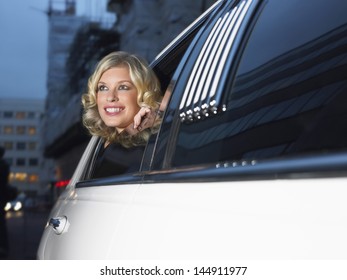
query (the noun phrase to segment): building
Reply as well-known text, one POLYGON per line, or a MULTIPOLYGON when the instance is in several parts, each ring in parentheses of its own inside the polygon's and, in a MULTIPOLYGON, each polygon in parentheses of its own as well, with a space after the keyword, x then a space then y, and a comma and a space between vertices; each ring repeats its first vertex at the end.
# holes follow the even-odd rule
POLYGON ((56 123, 60 116, 65 110, 71 98, 67 84, 68 84, 69 76, 66 70, 66 65, 69 57, 70 49, 77 32, 87 21, 87 19, 83 17, 77 17, 75 14, 75 1, 50 1, 48 13, 49 18, 48 51, 47 93, 45 108, 46 112, 43 124, 44 126, 44 136, 45 146, 49 146, 56 137, 57 131, 54 127, 60 125, 56 123), (65 2, 65 5, 60 5, 65 2))
POLYGON ((10 183, 18 188, 22 192, 29 194, 39 194, 46 191, 50 180, 49 175, 51 173, 52 165, 50 161, 46 161, 43 156, 43 150, 41 132, 41 123, 44 111, 44 100, 29 99, 25 100, 21 99, 0 99, 0 145, 6 148, 5 158, 11 166, 10 183))
POLYGON ((138 54, 150 61, 183 30, 197 18, 215 2, 215 0, 192 0, 194 1, 178 0, 173 1, 167 0, 108 0, 108 10, 114 12, 117 16, 117 21, 114 27, 121 36, 119 49, 138 54))

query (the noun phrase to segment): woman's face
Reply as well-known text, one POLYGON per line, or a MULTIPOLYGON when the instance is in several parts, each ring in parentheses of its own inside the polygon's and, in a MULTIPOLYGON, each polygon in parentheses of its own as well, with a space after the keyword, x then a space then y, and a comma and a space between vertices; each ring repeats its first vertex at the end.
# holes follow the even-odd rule
POLYGON ((125 129, 129 125, 133 123, 134 117, 140 108, 137 103, 137 98, 138 92, 130 77, 129 69, 125 66, 118 66, 120 67, 115 67, 108 70, 103 73, 98 83, 97 90, 97 104, 99 113, 106 126, 111 127, 115 127, 119 133, 125 129))

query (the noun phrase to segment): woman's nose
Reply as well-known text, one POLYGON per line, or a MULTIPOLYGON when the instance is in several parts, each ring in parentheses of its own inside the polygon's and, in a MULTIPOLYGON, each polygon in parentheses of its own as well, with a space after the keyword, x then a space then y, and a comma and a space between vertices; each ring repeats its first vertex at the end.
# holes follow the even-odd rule
POLYGON ((110 90, 107 95, 106 101, 107 100, 109 102, 111 102, 118 101, 118 97, 116 91, 114 90, 110 90))

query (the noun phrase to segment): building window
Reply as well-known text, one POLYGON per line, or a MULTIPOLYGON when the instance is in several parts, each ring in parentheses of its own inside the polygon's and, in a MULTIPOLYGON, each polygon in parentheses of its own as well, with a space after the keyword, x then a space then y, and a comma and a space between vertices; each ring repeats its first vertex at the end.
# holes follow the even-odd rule
POLYGON ((11 167, 13 164, 13 158, 4 158, 4 159, 11 167))
POLYGON ((25 119, 25 112, 16 112, 16 119, 25 119))
POLYGON ((16 166, 25 166, 26 162, 25 158, 17 158, 16 162, 16 166))
POLYGON ((5 111, 3 115, 5 119, 6 118, 13 118, 13 112, 9 111, 5 111))
POLYGON ((26 148, 26 143, 24 142, 18 142, 16 145, 16 149, 19 150, 25 150, 26 148))
POLYGON ((13 150, 13 142, 7 141, 5 142, 4 143, 4 148, 7 150, 13 150))
POLYGON ((29 142, 28 145, 28 149, 31 150, 36 150, 37 146, 37 143, 35 142, 29 142))
POLYGON ((30 174, 28 180, 30 183, 35 183, 39 181, 39 176, 36 174, 30 174))
POLYGON ((26 131, 25 126, 17 126, 16 131, 16 133, 21 135, 25 134, 25 129, 26 131))
POLYGON ((28 134, 31 135, 35 135, 37 131, 36 132, 36 127, 31 127, 33 126, 29 127, 28 128, 28 134))
POLYGON ((29 158, 29 166, 38 166, 39 160, 36 158, 29 158))
POLYGON ((28 112, 28 116, 27 114, 28 119, 34 119, 35 117, 35 112, 28 112))
POLYGON ((13 180, 21 182, 25 182, 26 181, 28 176, 27 173, 15 173, 12 175, 11 173, 10 178, 11 180, 13 177, 13 180))
POLYGON ((13 127, 11 126, 4 126, 4 134, 13 134, 13 127))

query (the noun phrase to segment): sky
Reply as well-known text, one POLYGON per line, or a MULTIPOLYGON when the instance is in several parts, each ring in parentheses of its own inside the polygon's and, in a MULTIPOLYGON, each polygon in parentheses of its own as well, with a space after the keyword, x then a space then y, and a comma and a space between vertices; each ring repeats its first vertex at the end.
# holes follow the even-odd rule
MULTIPOLYGON (((47 93, 46 86, 48 35, 48 18, 46 13, 48 6, 49 0, 0 0, 0 98, 25 98, 42 99, 46 97, 47 93)), ((95 18, 103 16, 106 0, 76 0, 77 14, 95 18)), ((55 8, 59 9, 58 3, 63 1, 53 0, 56 4, 55 8)))

